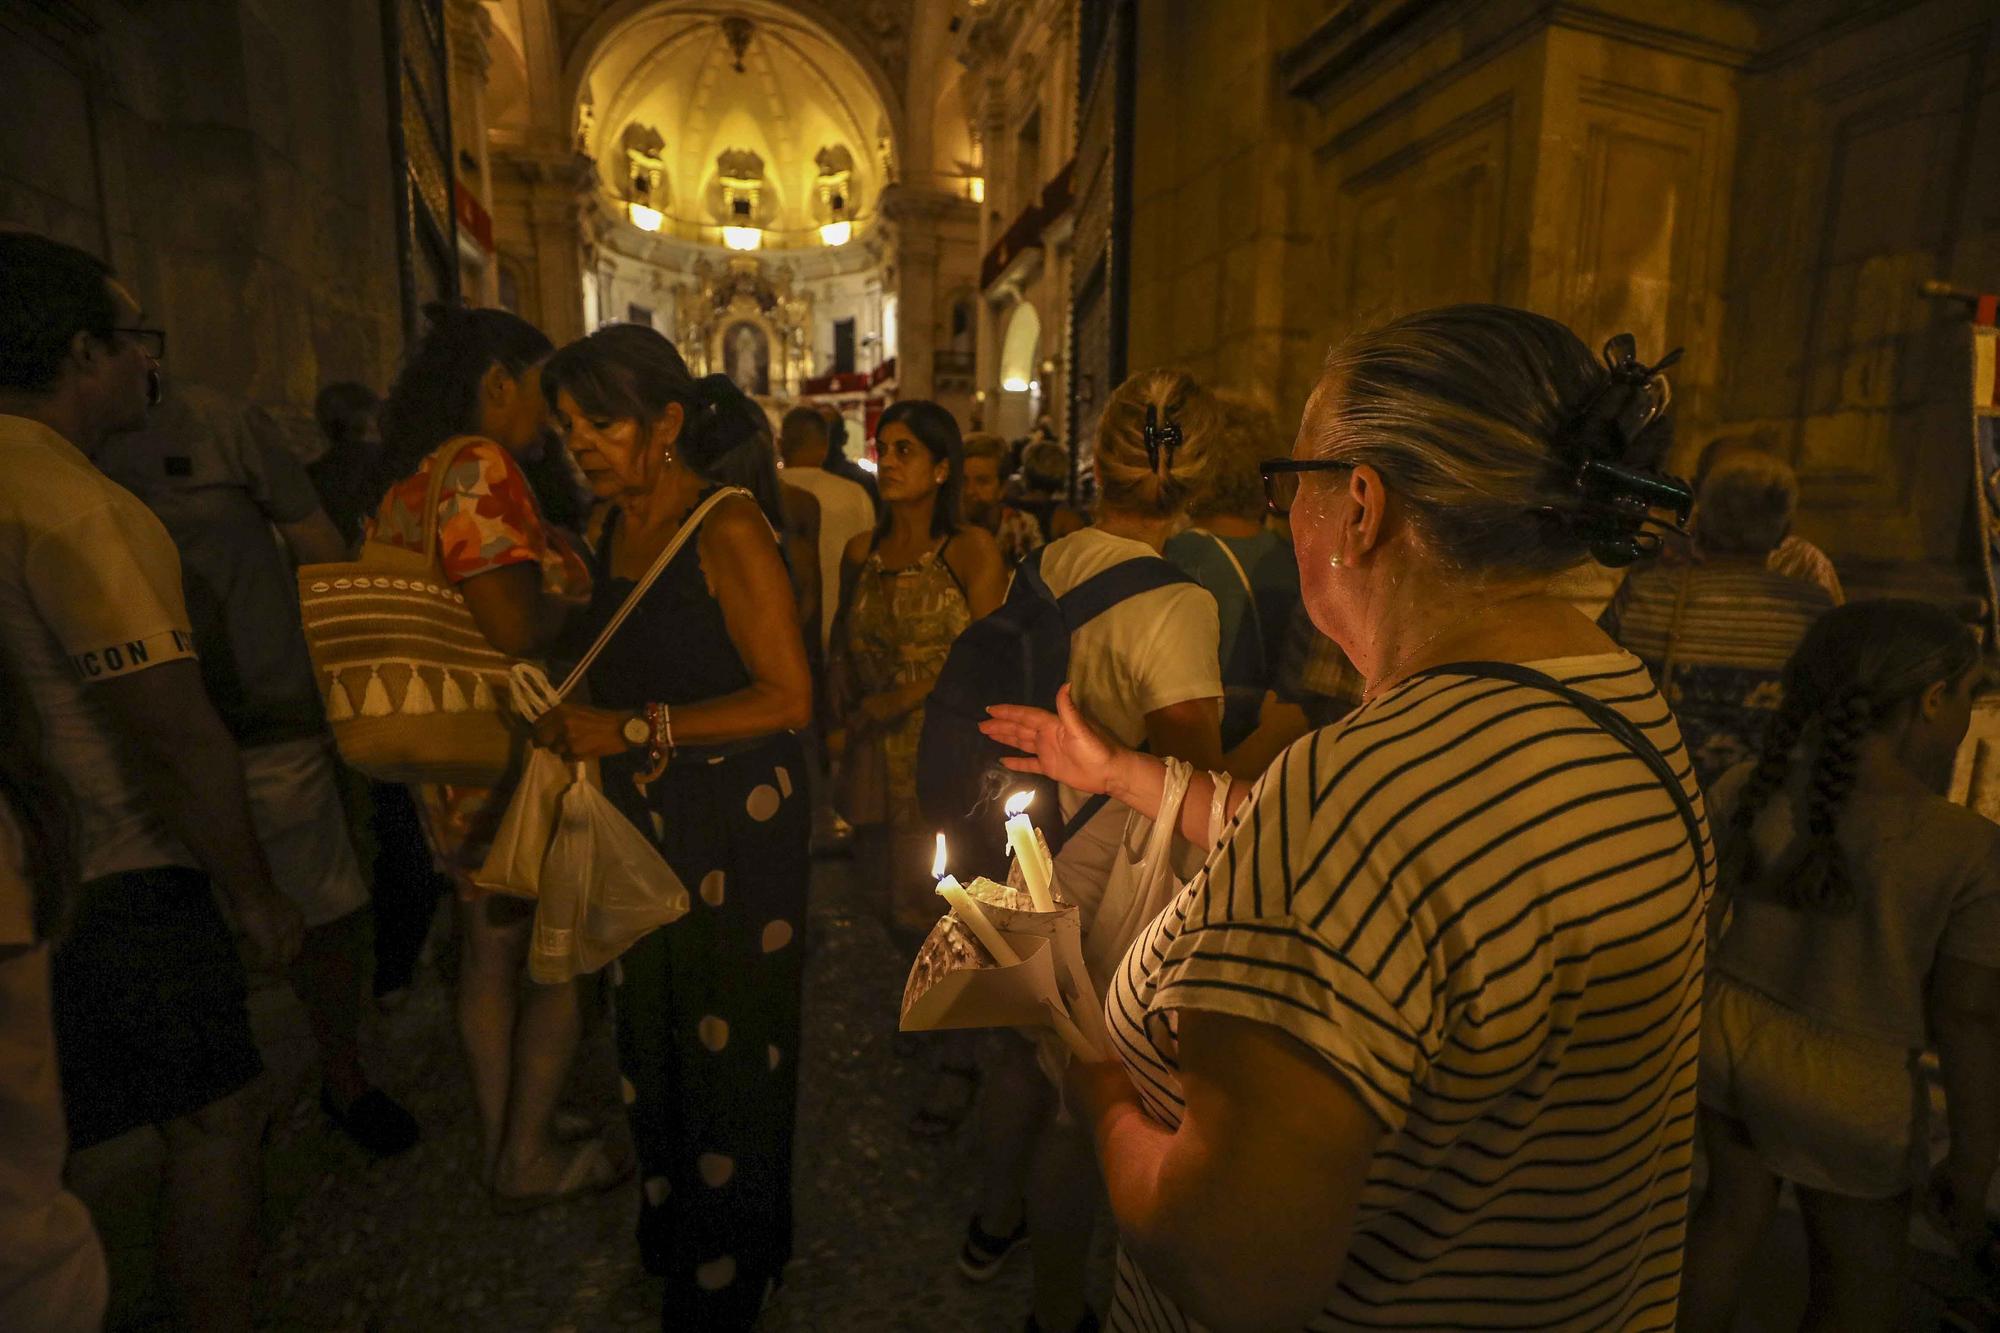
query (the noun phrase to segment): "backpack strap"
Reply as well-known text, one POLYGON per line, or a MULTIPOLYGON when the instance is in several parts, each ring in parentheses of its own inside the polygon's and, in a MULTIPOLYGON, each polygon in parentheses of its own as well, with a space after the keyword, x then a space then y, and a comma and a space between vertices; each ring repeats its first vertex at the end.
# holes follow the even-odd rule
MULTIPOLYGON (((1071 633, 1130 597, 1159 588, 1196 583, 1194 579, 1162 557, 1140 557, 1124 561, 1089 578, 1062 596, 1054 595, 1040 569, 1044 547, 1029 554, 1016 569, 1015 578, 1022 581, 1034 593, 1055 603, 1066 627, 1071 633)), ((1051 846, 1058 849, 1104 808, 1110 798, 1101 794, 1088 798, 1062 826, 1059 841, 1051 846)))
POLYGON ((1646 764, 1674 802, 1696 860, 1701 881, 1708 882, 1709 867, 1701 833, 1700 821, 1682 784, 1663 755, 1637 724, 1613 707, 1546 674, 1517 663, 1470 661, 1441 665, 1418 674, 1422 677, 1449 675, 1497 679, 1554 694, 1586 714, 1601 729, 1625 746, 1634 756, 1646 764))
MULTIPOLYGON (((1198 586, 1193 578, 1162 557, 1150 556, 1126 560, 1089 578, 1055 599, 1066 626, 1072 633, 1125 600, 1153 590, 1185 584, 1198 586)), ((1045 591, 1048 585, 1041 579, 1037 562, 1036 577, 1045 591)))

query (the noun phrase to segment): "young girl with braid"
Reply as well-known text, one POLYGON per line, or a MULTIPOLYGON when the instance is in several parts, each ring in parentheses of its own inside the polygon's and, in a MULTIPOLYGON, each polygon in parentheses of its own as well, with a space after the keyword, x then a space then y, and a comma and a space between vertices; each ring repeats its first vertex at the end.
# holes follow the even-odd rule
POLYGON ((1711 1174, 1690 1228, 1679 1326, 1726 1331, 1784 1181, 1794 1184, 1810 1247, 1806 1328, 1887 1329, 1899 1321, 1913 1193, 1928 1166, 1927 1096, 1916 1066, 1927 1045, 1940 1054, 1952 1142, 1925 1200, 1964 1244, 1979 1236, 2000 1128, 2000 828, 1943 797, 1967 723, 1980 654, 1971 632, 1948 613, 1922 602, 1890 600, 1854 603, 1822 616, 1788 663, 1783 708, 1772 718, 1759 759, 1724 774, 1711 794, 1710 813, 1722 835, 1719 889, 1711 915, 1728 919, 1711 951, 1700 1053, 1700 1126, 1711 1174))

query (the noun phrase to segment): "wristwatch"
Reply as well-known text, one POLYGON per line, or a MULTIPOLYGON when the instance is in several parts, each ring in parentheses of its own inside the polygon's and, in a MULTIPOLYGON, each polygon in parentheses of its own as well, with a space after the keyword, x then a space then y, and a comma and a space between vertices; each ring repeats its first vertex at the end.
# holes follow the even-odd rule
POLYGON ((647 747, 651 744, 654 734, 652 723, 643 711, 624 722, 621 729, 621 736, 631 748, 647 747))

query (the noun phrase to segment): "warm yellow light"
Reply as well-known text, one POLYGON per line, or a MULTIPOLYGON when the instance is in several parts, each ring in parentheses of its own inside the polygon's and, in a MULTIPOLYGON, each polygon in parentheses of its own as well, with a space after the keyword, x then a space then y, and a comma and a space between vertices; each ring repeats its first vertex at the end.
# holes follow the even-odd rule
POLYGON ((663 225, 663 214, 658 210, 636 202, 629 202, 628 207, 629 217, 633 225, 642 231, 658 233, 663 225))
POLYGON ((819 236, 824 245, 831 247, 844 245, 851 239, 852 225, 851 221, 842 220, 823 225, 819 229, 819 236))
POLYGON ((967 179, 968 198, 975 203, 983 203, 985 198, 985 182, 983 176, 972 176, 967 179))
POLYGON ((944 874, 948 861, 945 835, 941 832, 936 835, 935 851, 932 872, 933 878, 941 878, 944 874))
POLYGON ((1003 808, 1006 815, 1010 818, 1024 813, 1032 803, 1035 794, 1033 790, 1022 790, 1011 795, 1005 802, 1003 808))
POLYGON ((1005 390, 1011 392, 1027 392, 1030 386, 1029 381, 1024 378, 1014 376, 1003 379, 1001 387, 1005 390))
POLYGON ((739 251, 754 251, 761 247, 762 234, 761 229, 754 227, 725 226, 722 230, 723 243, 729 249, 739 251))

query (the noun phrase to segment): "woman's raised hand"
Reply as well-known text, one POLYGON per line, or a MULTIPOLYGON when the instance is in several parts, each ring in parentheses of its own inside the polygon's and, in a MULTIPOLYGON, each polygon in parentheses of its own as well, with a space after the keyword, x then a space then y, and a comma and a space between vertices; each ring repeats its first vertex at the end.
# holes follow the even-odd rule
POLYGON ((989 719, 979 725, 982 732, 996 742, 1022 752, 1023 757, 1004 757, 1001 762, 1011 770, 1044 775, 1079 791, 1100 795, 1108 791, 1112 773, 1125 748, 1084 716, 1074 703, 1068 684, 1059 689, 1055 712, 1024 706, 995 705, 988 708, 989 719))

